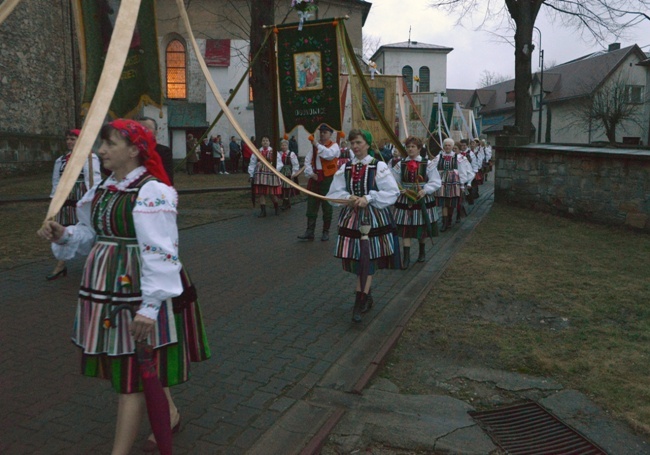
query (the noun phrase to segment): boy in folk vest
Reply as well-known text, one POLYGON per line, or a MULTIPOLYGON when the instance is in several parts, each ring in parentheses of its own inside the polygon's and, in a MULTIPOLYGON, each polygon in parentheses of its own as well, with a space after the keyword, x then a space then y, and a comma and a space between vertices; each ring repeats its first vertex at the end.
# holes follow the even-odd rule
MULTIPOLYGON (((319 140, 314 139, 312 151, 306 155, 304 173, 308 180, 307 189, 318 194, 324 195, 328 193, 333 177, 337 170, 337 164, 340 153, 339 145, 330 139, 335 130, 322 123, 319 128, 319 140)), ((319 207, 322 207, 323 219, 323 228, 321 241, 329 241, 329 233, 333 212, 332 206, 327 202, 312 196, 308 196, 307 203, 307 228, 304 234, 297 237, 301 240, 313 241, 315 236, 315 230, 319 207)))

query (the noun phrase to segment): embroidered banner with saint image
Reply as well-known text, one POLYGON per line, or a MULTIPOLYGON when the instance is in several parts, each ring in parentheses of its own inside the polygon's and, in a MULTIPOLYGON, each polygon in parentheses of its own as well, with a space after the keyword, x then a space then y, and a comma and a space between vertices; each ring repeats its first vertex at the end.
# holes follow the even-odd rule
POLYGON ((297 28, 297 24, 290 24, 279 28, 277 36, 278 62, 278 76, 280 92, 280 101, 285 131, 289 132, 301 124, 308 132, 314 132, 322 122, 337 130, 341 130, 342 126, 339 90, 339 64, 336 27, 332 20, 305 23, 301 32, 297 28))
MULTIPOLYGON (((161 83, 154 0, 142 0, 136 26, 123 70, 109 110, 110 117, 134 117, 143 104, 150 104, 160 107, 162 103, 161 83)), ((79 21, 78 28, 80 36, 80 53, 85 71, 85 81, 82 102, 83 111, 88 109, 95 94, 119 9, 122 0, 76 0, 79 21)))

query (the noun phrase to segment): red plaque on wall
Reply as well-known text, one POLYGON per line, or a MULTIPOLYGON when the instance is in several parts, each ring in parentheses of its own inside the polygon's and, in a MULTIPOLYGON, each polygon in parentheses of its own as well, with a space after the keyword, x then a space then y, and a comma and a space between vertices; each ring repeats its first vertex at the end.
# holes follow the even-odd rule
POLYGON ((208 67, 228 67, 230 64, 230 39, 208 39, 206 42, 205 61, 208 67))

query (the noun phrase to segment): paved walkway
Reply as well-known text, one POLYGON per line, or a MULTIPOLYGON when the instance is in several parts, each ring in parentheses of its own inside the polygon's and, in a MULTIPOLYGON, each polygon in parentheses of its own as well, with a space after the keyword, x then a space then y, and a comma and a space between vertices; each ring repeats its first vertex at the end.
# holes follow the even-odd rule
MULTIPOLYGON (((428 246, 428 263, 415 265, 408 271, 379 271, 373 289, 376 305, 359 326, 350 322, 355 277, 342 271, 339 261, 331 257, 335 241, 298 243, 295 236, 305 229, 304 203, 276 218, 256 219, 249 210, 231 219, 181 231, 181 257, 197 285, 213 354, 212 360, 195 366, 191 382, 173 389, 182 417, 182 431, 174 439, 175 454, 290 454, 315 445, 343 414, 340 407, 327 402, 326 395, 313 393, 317 388, 343 392, 362 391, 382 359, 437 276, 492 204, 492 193, 487 186, 469 218, 436 240, 436 246, 428 246)), ((48 283, 43 278, 51 269, 51 259, 19 267, 2 273, 0 315, 2 321, 0 369, 0 454, 67 454, 110 453, 114 428, 116 397, 107 384, 78 375, 78 358, 69 339, 83 260, 69 262, 69 277, 48 283)), ((139 441, 145 439, 149 428, 143 424, 139 441)))

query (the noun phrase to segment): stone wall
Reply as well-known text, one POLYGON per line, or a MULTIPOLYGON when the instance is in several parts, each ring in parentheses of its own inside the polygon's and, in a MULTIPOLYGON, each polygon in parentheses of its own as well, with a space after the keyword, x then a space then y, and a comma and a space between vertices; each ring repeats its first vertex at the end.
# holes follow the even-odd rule
POLYGON ((63 143, 65 130, 75 127, 75 92, 76 77, 70 6, 70 2, 52 2, 48 0, 26 0, 21 2, 0 27, 0 163, 16 163, 31 160, 52 160, 58 153, 59 143, 63 143))
POLYGON ((612 225, 622 225, 650 232, 650 150, 631 150, 548 145, 540 145, 501 147, 496 150, 495 201, 612 225))

